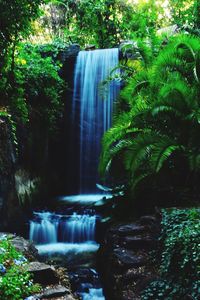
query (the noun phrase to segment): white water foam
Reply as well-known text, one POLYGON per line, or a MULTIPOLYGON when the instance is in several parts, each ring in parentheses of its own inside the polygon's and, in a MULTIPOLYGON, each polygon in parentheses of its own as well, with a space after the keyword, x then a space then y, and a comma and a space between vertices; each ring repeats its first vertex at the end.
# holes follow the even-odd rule
POLYGON ((59 200, 75 203, 86 204, 94 203, 106 198, 107 199, 113 198, 111 194, 79 194, 77 195, 70 195, 59 197, 59 200))
POLYGON ((58 243, 50 244, 36 245, 36 249, 37 248, 40 255, 47 255, 60 254, 64 255, 70 252, 72 252, 76 254, 78 253, 87 252, 95 252, 98 250, 99 246, 100 245, 95 242, 91 241, 92 242, 82 243, 58 243))

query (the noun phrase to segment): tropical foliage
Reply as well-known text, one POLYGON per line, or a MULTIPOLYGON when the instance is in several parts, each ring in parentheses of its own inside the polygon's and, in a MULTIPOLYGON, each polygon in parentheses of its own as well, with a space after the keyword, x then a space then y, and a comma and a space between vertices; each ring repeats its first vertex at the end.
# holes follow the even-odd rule
POLYGON ((121 100, 126 109, 121 111, 115 118, 114 126, 106 133, 103 142, 103 150, 101 159, 100 170, 103 174, 106 170, 111 169, 117 157, 123 158, 123 167, 130 187, 133 191, 137 184, 145 178, 150 177, 158 183, 163 171, 167 180, 176 180, 177 174, 183 180, 182 185, 194 187, 199 177, 200 166, 199 163, 199 156, 200 146, 198 138, 199 130, 199 99, 200 59, 200 41, 197 37, 185 35, 179 35, 171 39, 168 45, 163 48, 155 59, 150 67, 143 66, 142 70, 134 75, 130 80, 127 86, 122 93, 121 100), (182 173, 185 168, 184 175, 182 173))
POLYGON ((166 299, 170 300, 179 299, 198 299, 200 291, 200 283, 199 279, 200 273, 200 259, 199 252, 200 254, 199 233, 199 209, 192 208, 190 209, 180 210, 174 209, 162 211, 163 218, 162 221, 162 231, 160 241, 161 249, 159 249, 159 253, 156 253, 156 260, 158 264, 159 274, 160 278, 154 281, 152 281, 143 293, 142 298, 143 300, 158 299, 166 299))
POLYGON ((22 254, 15 249, 11 242, 9 237, 5 236, 1 236, 0 241, 0 298, 6 300, 19 300, 23 299, 28 296, 39 291, 40 289, 39 285, 34 285, 30 273, 28 273, 26 269, 28 261, 22 254))

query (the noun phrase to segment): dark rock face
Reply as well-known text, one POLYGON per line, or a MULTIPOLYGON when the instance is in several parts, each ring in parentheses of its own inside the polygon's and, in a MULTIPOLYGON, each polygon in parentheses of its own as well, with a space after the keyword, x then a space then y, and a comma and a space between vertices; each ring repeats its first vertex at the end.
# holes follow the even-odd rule
MULTIPOLYGON (((78 125, 72 123, 71 117, 73 108, 72 102, 73 102, 74 81, 74 77, 76 61, 78 54, 80 50, 80 46, 77 44, 72 44, 63 54, 63 65, 61 77, 66 81, 67 87, 63 100, 65 108, 64 113, 64 119, 62 139, 62 143, 60 147, 63 151, 61 165, 64 166, 68 166, 68 168, 63 168, 63 173, 58 176, 60 182, 60 178, 64 178, 63 184, 59 192, 65 194, 70 194, 74 192, 77 188, 77 172, 79 161, 73 161, 71 153, 72 150, 78 153, 79 150, 78 141, 74 140, 74 136, 72 139, 72 132, 78 132, 78 125), (70 140, 70 144, 75 143, 71 148, 69 145, 70 140), (66 186, 66 181, 68 183, 66 186)), ((58 147, 58 145, 55 146, 58 147)))
POLYGON ((5 229, 11 221, 17 228, 19 223, 20 217, 20 210, 18 204, 17 192, 16 191, 14 174, 15 176, 15 154, 12 137, 11 130, 11 126, 8 117, 0 117, 0 229, 5 229))
POLYGON ((57 278, 55 270, 52 266, 36 261, 35 262, 31 262, 28 267, 28 271, 33 274, 33 278, 36 283, 45 284, 57 284, 59 281, 58 276, 57 278))
MULTIPOLYGON (((41 299, 45 298, 50 299, 48 298, 61 297, 69 293, 69 290, 66 288, 60 285, 58 285, 51 288, 45 289, 42 294, 37 295, 37 297, 41 299)), ((72 297, 71 299, 73 299, 72 297)))
POLYGON ((78 44, 73 44, 71 45, 66 47, 66 49, 60 54, 61 56, 61 61, 65 62, 67 60, 72 58, 72 57, 76 58, 78 54, 78 53, 80 50, 80 45, 78 44))
POLYGON ((105 237, 104 242, 99 251, 99 267, 101 271, 104 282, 106 296, 110 300, 139 300, 141 292, 146 286, 156 275, 156 271, 150 261, 149 256, 150 251, 154 249, 158 246, 158 238, 160 230, 160 222, 155 216, 146 216, 141 218, 134 223, 118 224, 109 228, 105 237))
POLYGON ((16 236, 14 236, 12 240, 12 243, 18 251, 22 252, 29 260, 35 260, 33 259, 38 258, 38 251, 33 244, 33 243, 27 240, 22 237, 16 236))

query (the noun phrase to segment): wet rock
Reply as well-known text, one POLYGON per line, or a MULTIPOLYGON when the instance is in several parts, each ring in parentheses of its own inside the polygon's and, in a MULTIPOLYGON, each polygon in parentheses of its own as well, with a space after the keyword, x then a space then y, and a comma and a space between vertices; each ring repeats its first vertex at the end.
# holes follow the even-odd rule
POLYGON ((66 49, 67 50, 63 51, 62 56, 63 54, 62 59, 62 61, 64 61, 69 58, 74 57, 76 57, 77 56, 79 51, 80 51, 80 45, 78 44, 71 44, 70 46, 66 47, 66 49))
POLYGON ((87 268, 81 268, 76 270, 73 270, 73 272, 70 272, 69 274, 72 284, 73 290, 79 290, 80 286, 82 286, 82 283, 86 283, 87 287, 91 285, 91 287, 94 286, 98 286, 99 280, 98 275, 93 269, 87 268))
POLYGON ((151 281, 156 275, 156 271, 153 265, 151 265, 150 252, 158 246, 158 238, 160 230, 160 219, 153 216, 144 216, 134 222, 117 224, 109 228, 99 251, 100 260, 99 264, 104 282, 106 297, 110 300, 140 300, 141 291, 145 288, 147 283, 151 281))
POLYGON ((143 268, 139 268, 137 269, 134 268, 130 269, 123 275, 122 280, 124 284, 126 284, 139 281, 139 280, 143 280, 149 276, 149 273, 144 273, 142 269, 143 268))
POLYGON ((95 50, 96 48, 96 46, 94 45, 87 45, 85 48, 86 51, 95 50))
POLYGON ((126 224, 113 227, 112 228, 110 231, 113 235, 113 233, 116 234, 116 233, 121 236, 127 236, 136 234, 140 234, 146 231, 147 230, 145 226, 142 226, 138 224, 134 223, 129 223, 131 224, 126 224))
POLYGON ((123 241, 123 245, 127 246, 126 247, 126 248, 134 250, 142 249, 151 250, 155 249, 157 246, 157 240, 153 239, 149 236, 144 237, 136 236, 126 236, 128 237, 124 237, 123 241))
POLYGON ((140 223, 143 225, 150 225, 154 224, 158 222, 157 218, 153 216, 144 216, 140 218, 140 223))
POLYGON ((38 251, 35 247, 33 243, 27 240, 22 237, 17 236, 13 236, 12 240, 11 240, 13 245, 18 251, 23 253, 29 260, 36 260, 34 259, 38 258, 38 251))
POLYGON ((114 256, 116 260, 117 265, 123 268, 125 268, 127 269, 131 267, 139 267, 145 264, 146 262, 146 258, 142 255, 137 255, 133 252, 125 249, 124 248, 114 249, 114 256))
POLYGON ((59 282, 59 280, 57 276, 56 275, 55 269, 51 266, 44 263, 42 263, 35 261, 37 262, 31 262, 28 266, 28 271, 33 274, 33 276, 34 282, 42 284, 55 284, 59 282))
POLYGON ((70 291, 66 288, 60 285, 56 286, 52 287, 54 288, 48 288, 44 289, 44 291, 36 296, 40 299, 47 299, 51 298, 60 297, 70 293, 70 291))
MULTIPOLYGON (((64 297, 64 300, 75 300, 75 298, 71 295, 67 295, 69 296, 64 297)), ((58 298, 58 300, 59 300, 59 299, 58 298)))
POLYGON ((134 292, 130 289, 131 290, 128 290, 122 291, 122 300, 140 300, 140 298, 136 296, 134 292))

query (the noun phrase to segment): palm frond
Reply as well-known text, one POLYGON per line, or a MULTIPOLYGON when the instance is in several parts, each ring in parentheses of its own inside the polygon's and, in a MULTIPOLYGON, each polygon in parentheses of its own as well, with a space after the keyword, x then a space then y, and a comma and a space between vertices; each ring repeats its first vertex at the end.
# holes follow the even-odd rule
POLYGON ((151 159, 151 163, 152 167, 157 174, 163 166, 164 162, 176 151, 179 151, 184 149, 185 148, 181 145, 179 145, 172 140, 170 139, 166 136, 162 136, 159 141, 155 144, 155 146, 152 150, 151 159))
POLYGON ((161 114, 169 115, 167 116, 170 117, 170 114, 173 116, 180 118, 184 118, 184 116, 181 112, 174 108, 168 105, 155 105, 157 106, 153 108, 151 112, 154 117, 156 117, 161 114))
POLYGON ((125 167, 126 169, 131 171, 131 173, 134 173, 137 169, 144 161, 148 159, 152 149, 157 141, 158 141, 159 136, 155 133, 153 133, 149 128, 149 132, 144 131, 136 136, 136 138, 132 139, 127 148, 127 150, 124 156, 124 161, 125 167))

